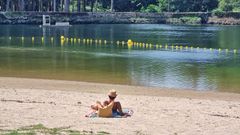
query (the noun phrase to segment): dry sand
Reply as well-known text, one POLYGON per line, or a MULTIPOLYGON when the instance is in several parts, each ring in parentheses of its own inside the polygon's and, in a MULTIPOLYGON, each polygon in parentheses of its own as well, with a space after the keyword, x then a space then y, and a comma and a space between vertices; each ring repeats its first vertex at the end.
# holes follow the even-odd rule
POLYGON ((15 129, 20 127, 39 124, 40 123, 50 128, 57 127, 69 127, 74 130, 84 131, 83 130, 96 132, 103 131, 113 134, 151 134, 155 135, 168 134, 209 134, 224 135, 228 134, 235 135, 240 135, 240 94, 209 92, 198 92, 182 90, 176 90, 153 88, 118 85, 91 83, 84 82, 64 81, 35 79, 9 78, 0 77, 0 129, 15 129), (94 103, 97 99, 101 101, 105 100, 107 91, 112 88, 116 89, 119 95, 117 100, 121 101, 123 107, 133 109, 134 113, 132 117, 124 118, 87 118, 83 116, 90 111, 89 105, 94 103))

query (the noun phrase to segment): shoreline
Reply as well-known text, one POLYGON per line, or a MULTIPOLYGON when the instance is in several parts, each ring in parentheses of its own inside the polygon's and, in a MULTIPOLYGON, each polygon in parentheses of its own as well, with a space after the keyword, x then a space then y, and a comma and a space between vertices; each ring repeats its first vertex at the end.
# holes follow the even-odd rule
POLYGON ((177 13, 173 12, 151 13, 131 12, 81 12, 77 13, 57 12, 32 12, 0 12, 0 24, 31 24, 42 25, 42 15, 51 15, 51 24, 55 24, 57 22, 68 22, 71 24, 207 24, 228 25, 240 25, 240 12, 222 12, 218 13, 206 12, 181 12, 177 13))
POLYGON ((119 92, 124 95, 138 95, 153 96, 170 97, 183 98, 206 99, 213 99, 229 101, 240 101, 240 94, 238 93, 227 92, 211 91, 199 91, 192 89, 184 89, 164 88, 154 87, 138 86, 119 84, 102 83, 94 82, 75 81, 71 80, 67 80, 45 79, 34 78, 12 77, 0 77, 0 89, 2 88, 13 89, 34 89, 36 90, 41 89, 55 91, 61 91, 78 92, 91 93, 102 94, 107 93, 109 89, 115 89, 119 92))
POLYGON ((0 77, 0 133, 6 133, 7 130, 17 129, 28 126, 39 127, 53 128, 60 128, 67 127, 67 130, 79 131, 85 133, 98 134, 99 132, 113 134, 126 134, 130 135, 143 134, 159 135, 160 134, 207 134, 220 135, 229 134, 236 135, 240 134, 239 128, 240 126, 240 94, 215 92, 199 92, 184 90, 179 90, 159 88, 142 87, 121 85, 106 84, 70 81, 20 78, 4 77, 0 77), (96 100, 103 101, 107 98, 106 93, 113 88, 117 90, 118 96, 116 100, 120 101, 123 107, 132 109, 134 113, 132 117, 124 118, 88 118, 83 117, 90 112, 90 105, 95 103, 96 100))

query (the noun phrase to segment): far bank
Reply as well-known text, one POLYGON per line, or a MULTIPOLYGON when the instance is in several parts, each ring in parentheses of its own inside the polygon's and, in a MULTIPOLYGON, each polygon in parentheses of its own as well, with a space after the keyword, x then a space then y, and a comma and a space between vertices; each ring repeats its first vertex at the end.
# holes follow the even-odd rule
POLYGON ((164 13, 151 13, 129 12, 96 12, 98 13, 90 12, 75 13, 55 12, 0 12, 0 24, 29 24, 38 25, 42 24, 42 15, 51 15, 51 23, 55 25, 55 22, 68 22, 71 24, 210 24, 233 25, 240 25, 240 13, 236 12, 228 12, 224 13, 222 12, 218 13, 202 12, 190 12, 172 13, 168 12, 164 13))

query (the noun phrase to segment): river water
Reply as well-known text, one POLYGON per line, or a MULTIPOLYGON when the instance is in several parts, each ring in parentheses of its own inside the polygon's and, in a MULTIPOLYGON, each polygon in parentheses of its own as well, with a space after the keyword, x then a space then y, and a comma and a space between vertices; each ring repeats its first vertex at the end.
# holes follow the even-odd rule
POLYGON ((43 28, 33 25, 0 25, 0 76, 21 77, 55 79, 71 80, 95 82, 134 85, 143 86, 181 89, 190 89, 200 91, 214 91, 235 92, 240 93, 240 26, 219 26, 197 25, 168 25, 146 24, 110 24, 106 25, 96 24, 89 24, 87 25, 75 25, 71 27, 62 28, 53 27, 43 28), (139 47, 141 46, 130 48, 126 46, 116 44, 117 41, 126 41, 130 39, 137 42, 152 44, 153 46, 147 48, 139 47), (69 37, 68 41, 61 45, 60 36, 69 37), (92 43, 87 42, 83 43, 83 39, 93 39, 92 43), (95 39, 102 40, 101 43, 95 43, 95 39), (104 40, 107 40, 107 45, 104 44, 104 40), (236 48, 237 54, 232 50, 236 48), (157 43, 158 48, 154 47, 157 43), (177 44, 178 49, 174 48, 177 44))

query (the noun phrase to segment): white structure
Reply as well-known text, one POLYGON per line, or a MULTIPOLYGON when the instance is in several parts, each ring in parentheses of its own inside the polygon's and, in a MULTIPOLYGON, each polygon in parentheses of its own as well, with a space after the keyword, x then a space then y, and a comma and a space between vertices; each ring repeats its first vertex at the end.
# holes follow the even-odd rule
POLYGON ((49 15, 43 15, 43 26, 50 26, 51 24, 51 20, 49 15))
POLYGON ((56 22, 55 26, 72 26, 68 23, 70 22, 56 22))
POLYGON ((43 24, 39 26, 41 27, 44 26, 48 26, 59 27, 57 26, 62 27, 67 27, 72 26, 68 23, 70 22, 56 22, 56 24, 55 25, 51 25, 51 20, 49 15, 43 15, 43 24))
POLYGON ((70 22, 56 22, 56 24, 55 25, 51 25, 51 19, 49 15, 43 15, 43 24, 39 26, 41 27, 44 26, 48 26, 59 27, 57 26, 62 27, 67 27, 72 26, 68 23, 70 22))

